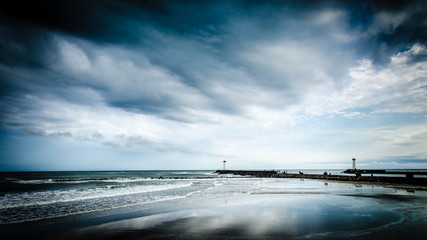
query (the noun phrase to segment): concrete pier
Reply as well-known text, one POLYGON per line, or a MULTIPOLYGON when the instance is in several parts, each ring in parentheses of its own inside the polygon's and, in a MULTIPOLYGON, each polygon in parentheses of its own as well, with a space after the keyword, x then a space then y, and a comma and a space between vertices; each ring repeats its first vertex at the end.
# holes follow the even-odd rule
POLYGON ((245 176, 264 177, 272 177, 277 175, 278 173, 277 171, 273 170, 260 170, 262 171, 256 170, 218 170, 214 173, 223 174, 229 174, 245 176))
POLYGON ((297 174, 281 173, 277 171, 273 170, 260 171, 242 170, 218 170, 214 173, 223 174, 229 174, 245 176, 261 177, 270 178, 270 177, 277 178, 290 178, 311 179, 326 180, 341 181, 364 182, 377 182, 386 183, 407 184, 423 186, 427 186, 427 178, 394 177, 382 176, 369 176, 347 175, 339 175, 317 174, 297 174))
POLYGON ((336 175, 332 175, 310 174, 290 174, 280 173, 273 177, 282 178, 292 178, 315 179, 333 180, 338 181, 348 181, 367 182, 371 182, 394 183, 400 183, 418 185, 427 186, 427 178, 415 178, 397 177, 375 176, 356 176, 336 175))
POLYGON ((404 175, 409 179, 413 179, 415 175, 422 175, 426 176, 427 175, 427 171, 411 171, 387 170, 381 170, 359 169, 348 169, 344 171, 344 173, 353 174, 354 174, 357 176, 362 176, 362 174, 371 174, 372 177, 374 173, 375 174, 379 174, 396 175, 404 175))

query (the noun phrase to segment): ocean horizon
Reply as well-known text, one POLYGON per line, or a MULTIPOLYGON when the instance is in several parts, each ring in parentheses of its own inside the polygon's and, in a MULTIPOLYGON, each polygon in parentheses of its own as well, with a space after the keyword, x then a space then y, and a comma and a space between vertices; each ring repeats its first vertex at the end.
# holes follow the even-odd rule
POLYGON ((1 6, 0 15, 0 240, 94 240, 154 240, 158 239, 211 240, 321 240, 359 240, 427 239, 427 0, 390 1, 384 0, 320 1, 277 0, 197 1, 171 0, 41 1, 15 0, 1 6))

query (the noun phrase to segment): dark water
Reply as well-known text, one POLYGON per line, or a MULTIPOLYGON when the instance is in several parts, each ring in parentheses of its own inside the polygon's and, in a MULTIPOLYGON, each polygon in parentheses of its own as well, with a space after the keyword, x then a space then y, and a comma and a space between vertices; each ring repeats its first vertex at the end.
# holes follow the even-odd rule
POLYGON ((213 182, 208 179, 216 176, 210 171, 104 171, 102 172, 36 172, 14 173, 0 173, 0 224, 29 221, 103 210, 132 205, 141 204, 184 197, 193 192, 212 186, 213 182), (199 183, 194 180, 198 178, 207 178, 199 183), (170 178, 160 180, 159 177, 170 178))

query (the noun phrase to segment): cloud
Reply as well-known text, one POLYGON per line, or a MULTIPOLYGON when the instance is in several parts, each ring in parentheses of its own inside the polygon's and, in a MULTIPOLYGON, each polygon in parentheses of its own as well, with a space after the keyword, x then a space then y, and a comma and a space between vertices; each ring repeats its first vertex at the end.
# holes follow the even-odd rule
POLYGON ((367 4, 357 4, 357 1, 350 3, 349 6, 354 6, 350 12, 352 26, 361 30, 358 48, 358 55, 362 58, 368 58, 372 60, 374 64, 387 64, 391 56, 398 52, 408 48, 408 47, 418 43, 426 45, 427 40, 426 29, 426 25, 424 24, 426 7, 424 1, 414 0, 416 1, 371 1, 367 4))
MULTIPOLYGON (((152 114, 163 118, 187 122, 208 121, 212 114, 249 115, 248 109, 258 106, 276 109, 285 109, 304 102, 311 95, 321 89, 341 89, 348 81, 348 69, 354 66, 355 47, 368 43, 380 33, 393 33, 421 10, 408 14, 419 3, 404 4, 401 12, 391 5, 372 3, 367 14, 372 21, 363 37, 357 37, 365 31, 346 23, 359 19, 347 5, 332 1, 327 4, 311 3, 318 8, 308 9, 295 2, 253 5, 246 2, 223 3, 209 2, 205 5, 195 2, 189 4, 161 2, 91 2, 86 5, 79 1, 72 5, 54 3, 45 8, 43 4, 35 7, 41 11, 24 14, 18 11, 18 4, 6 9, 6 18, 20 18, 22 25, 40 25, 39 30, 22 33, 31 36, 29 41, 23 36, 19 37, 8 25, 2 26, 13 37, 4 45, 3 52, 8 53, 10 59, 29 59, 27 64, 34 62, 43 68, 19 67, 13 64, 3 65, 5 75, 14 78, 2 82, 9 94, 15 91, 70 97, 76 95, 72 88, 88 88, 94 91, 110 106, 136 112, 152 114), (193 14, 192 18, 186 17, 191 9, 201 7, 205 9, 199 14, 193 14), (76 9, 80 9, 79 19, 71 13, 76 9), (113 17, 120 19, 121 27, 112 21, 113 17), (17 40, 18 47, 11 47, 12 40, 17 40), (32 54, 33 45, 42 47, 32 54), (64 95, 64 89, 71 89, 71 93, 64 95), (58 21, 50 21, 48 16, 52 17, 58 21), (88 24, 80 24, 83 18, 88 24), (245 9, 238 12, 232 9, 245 9), (12 50, 20 48, 26 51, 12 50)), ((419 59, 425 55, 420 54, 411 59, 419 59)), ((83 104, 90 104, 90 98, 83 104)))
POLYGON ((103 140, 104 138, 104 137, 101 133, 97 132, 95 132, 91 135, 83 136, 76 136, 76 139, 82 141, 94 141, 103 140))
POLYGON ((403 156, 391 156, 388 158, 383 160, 388 161, 390 161, 391 160, 395 162, 403 165, 408 164, 425 164, 427 163, 427 159, 419 159, 419 156, 410 156, 407 155, 403 156))
POLYGON ((24 132, 30 135, 35 136, 39 136, 43 137, 44 136, 55 137, 59 137, 72 138, 73 136, 73 134, 69 132, 46 132, 46 131, 42 129, 32 128, 24 128, 23 131, 24 132))
MULTIPOLYGON (((0 10, 0 122, 2 131, 17 130, 31 136, 41 136, 58 141, 67 140, 83 144, 100 144, 102 148, 164 154, 175 153, 189 156, 218 157, 227 156, 237 161, 254 163, 267 158, 273 164, 282 162, 285 155, 293 159, 312 159, 322 151, 322 160, 344 158, 345 152, 368 146, 359 140, 368 137, 370 144, 382 150, 377 153, 366 149, 366 154, 379 159, 387 150, 398 156, 420 151, 420 143, 425 143, 425 136, 414 134, 416 127, 422 134, 425 130, 423 117, 427 111, 426 90, 427 49, 425 4, 421 1, 344 1, 269 1, 265 2, 249 1, 75 1, 68 3, 53 1, 30 2, 17 0, 0 10), (324 153, 334 151, 335 144, 342 148, 338 154, 324 153)), ((297 160, 286 160, 291 164, 297 160)))
POLYGON ((116 148, 122 148, 122 145, 119 144, 114 142, 108 141, 107 141, 103 143, 104 146, 116 148))
POLYGON ((170 72, 166 69, 151 64, 141 49, 134 54, 135 49, 122 49, 103 47, 92 51, 87 47, 72 46, 69 42, 59 39, 58 46, 62 54, 60 63, 57 67, 57 71, 72 77, 70 84, 76 84, 89 87, 100 93, 104 100, 111 106, 137 112, 157 114, 162 117, 180 120, 184 120, 186 109, 197 108, 202 108, 206 101, 204 97, 198 93, 197 89, 187 86, 180 81, 180 77, 170 72), (183 115, 182 119, 176 114, 176 111, 182 111, 183 115), (91 60, 87 59, 90 54, 91 60))
POLYGON ((360 108, 369 109, 369 113, 385 113, 389 112, 400 113, 420 113, 426 111, 427 107, 426 102, 426 92, 424 87, 427 83, 427 77, 422 67, 427 65, 427 60, 415 62, 410 60, 424 54, 426 50, 426 46, 419 44, 415 44, 405 51, 391 56, 389 63, 381 67, 377 66, 369 59, 359 60, 358 65, 349 69, 349 76, 346 80, 345 86, 342 91, 334 91, 327 96, 320 94, 313 94, 313 98, 306 109, 307 113, 317 115, 336 113, 351 116, 348 110, 360 108))
POLYGON ((40 129, 30 128, 26 128, 24 129, 23 129, 25 133, 35 136, 46 136, 47 134, 44 130, 40 129))

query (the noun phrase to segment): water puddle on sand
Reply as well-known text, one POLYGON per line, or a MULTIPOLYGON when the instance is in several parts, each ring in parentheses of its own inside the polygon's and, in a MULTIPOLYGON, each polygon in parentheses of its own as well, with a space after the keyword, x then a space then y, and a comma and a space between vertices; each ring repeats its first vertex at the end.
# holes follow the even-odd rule
MULTIPOLYGON (((194 205, 181 210, 176 206, 174 210, 137 218, 122 220, 81 229, 74 234, 89 236, 93 235, 100 236, 113 232, 125 238, 150 234, 154 234, 151 238, 170 236, 202 237, 206 239, 223 238, 279 238, 302 239, 340 238, 351 237, 359 239, 385 239, 389 230, 393 228, 396 236, 405 232, 395 231, 410 226, 424 236, 427 232, 412 224, 414 219, 406 210, 400 201, 384 201, 384 197, 345 196, 325 194, 321 195, 317 194, 266 194, 254 195, 250 194, 243 197, 227 197, 227 198, 195 203, 187 203, 194 205)), ((425 223, 425 214, 423 219, 425 223)))

